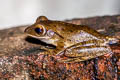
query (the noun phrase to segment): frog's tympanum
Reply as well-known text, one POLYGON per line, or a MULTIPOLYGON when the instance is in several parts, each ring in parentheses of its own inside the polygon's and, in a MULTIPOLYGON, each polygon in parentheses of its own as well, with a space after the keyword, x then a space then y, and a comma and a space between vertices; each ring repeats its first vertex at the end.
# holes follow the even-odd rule
POLYGON ((103 55, 107 53, 109 53, 111 54, 112 52, 109 46, 109 44, 112 44, 117 42, 118 40, 115 38, 107 36, 101 34, 95 30, 90 28, 90 27, 83 25, 77 25, 60 21, 56 21, 48 20, 45 16, 41 16, 37 18, 36 22, 32 25, 28 27, 25 29, 25 33, 29 34, 29 35, 42 41, 46 43, 51 44, 56 46, 56 49, 48 50, 51 52, 48 54, 58 56, 64 56, 68 58, 63 60, 59 60, 57 61, 64 62, 78 62, 83 61, 103 55))

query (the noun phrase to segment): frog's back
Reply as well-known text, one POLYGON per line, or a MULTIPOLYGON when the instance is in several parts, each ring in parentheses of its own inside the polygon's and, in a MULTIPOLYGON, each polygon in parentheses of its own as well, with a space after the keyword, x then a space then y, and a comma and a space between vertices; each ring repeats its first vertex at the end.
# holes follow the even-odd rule
POLYGON ((55 31, 59 34, 65 39, 63 40, 66 40, 65 44, 69 44, 67 45, 72 44, 70 45, 77 43, 85 41, 93 40, 96 39, 96 40, 101 39, 105 39, 106 36, 103 35, 92 29, 87 26, 83 25, 77 25, 69 23, 67 23, 59 21, 48 21, 47 24, 51 29, 55 31))
POLYGON ((53 30, 55 26, 56 28, 55 27, 56 32, 57 32, 63 36, 64 37, 69 37, 77 35, 79 35, 79 37, 82 37, 80 35, 91 35, 97 38, 105 38, 106 36, 101 34, 95 30, 85 25, 77 25, 73 24, 60 21, 53 21, 55 22, 51 21, 50 25, 51 24, 52 27, 53 25, 53 30))

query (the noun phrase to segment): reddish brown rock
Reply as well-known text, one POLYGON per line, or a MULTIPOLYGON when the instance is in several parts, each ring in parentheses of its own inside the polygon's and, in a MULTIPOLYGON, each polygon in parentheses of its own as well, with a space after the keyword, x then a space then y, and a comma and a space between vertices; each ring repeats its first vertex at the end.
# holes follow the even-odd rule
MULTIPOLYGON (((31 38, 27 37, 23 32, 26 26, 20 26, 18 27, 12 28, 10 29, 0 30, 0 80, 6 80, 4 79, 15 80, 23 80, 21 79, 28 80, 116 80, 120 79, 120 45, 119 43, 115 45, 111 45, 111 47, 114 53, 112 56, 106 55, 101 56, 97 58, 82 62, 74 63, 59 63, 57 60, 56 56, 45 55, 39 54, 45 52, 44 47, 48 45, 44 44, 38 40, 31 38)), ((66 21, 72 23, 77 24, 88 25, 92 28, 96 29, 96 30, 100 29, 104 29, 105 31, 102 32, 102 34, 114 36, 120 39, 120 17, 119 15, 117 16, 111 16, 97 17, 82 19, 78 19, 68 20, 66 21)))

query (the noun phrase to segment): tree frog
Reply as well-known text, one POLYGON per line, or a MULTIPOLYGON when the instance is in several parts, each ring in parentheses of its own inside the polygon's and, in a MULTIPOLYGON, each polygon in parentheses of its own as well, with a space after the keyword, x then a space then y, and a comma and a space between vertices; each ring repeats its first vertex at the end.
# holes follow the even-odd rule
POLYGON ((84 61, 90 59, 95 58, 99 56, 103 55, 107 53, 112 53, 111 48, 110 50, 109 44, 117 43, 118 41, 119 40, 113 37, 106 36, 101 34, 95 30, 85 25, 77 25, 60 21, 58 21, 48 20, 45 16, 41 16, 37 18, 36 22, 32 25, 28 27, 25 29, 25 33, 26 33, 31 36, 40 40, 48 44, 51 44, 56 46, 56 49, 52 49, 49 54, 51 55, 60 56, 64 56, 68 58, 63 60, 59 59, 59 61, 64 62, 77 62, 84 61))

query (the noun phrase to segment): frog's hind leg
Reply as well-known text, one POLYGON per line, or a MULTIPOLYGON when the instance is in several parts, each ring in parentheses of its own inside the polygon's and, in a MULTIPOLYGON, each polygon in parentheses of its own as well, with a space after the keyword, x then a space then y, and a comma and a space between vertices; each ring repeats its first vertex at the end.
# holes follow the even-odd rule
POLYGON ((104 40, 96 40, 95 38, 94 40, 88 40, 88 41, 85 41, 75 44, 69 47, 68 47, 62 51, 61 51, 59 53, 57 53, 58 56, 63 55, 66 51, 70 51, 71 53, 72 49, 77 48, 77 47, 79 48, 80 47, 82 48, 82 47, 85 47, 85 46, 92 46, 92 45, 95 45, 95 46, 104 46, 105 45, 104 40), (71 50, 71 51, 70 50, 71 50))
POLYGON ((95 58, 102 55, 109 53, 111 54, 112 52, 110 48, 107 44, 104 44, 104 42, 98 41, 97 42, 93 41, 87 41, 79 43, 78 43, 67 48, 59 54, 57 55, 61 55, 60 56, 64 54, 64 56, 68 57, 68 59, 64 60, 61 61, 70 62, 75 62, 84 61, 90 59, 95 58))
POLYGON ((95 56, 93 57, 98 56, 99 56, 103 55, 107 53, 112 53, 111 49, 110 48, 106 46, 93 45, 91 46, 84 46, 78 47, 71 49, 66 49, 64 53, 65 56, 70 57, 80 57, 83 56, 81 57, 87 56, 85 57, 90 56, 95 56))
POLYGON ((97 57, 108 53, 112 53, 110 49, 104 46, 88 46, 84 47, 79 47, 75 48, 68 52, 65 51, 64 55, 68 58, 66 59, 60 59, 59 62, 71 63, 74 62, 79 62, 87 60, 92 59, 97 57))
POLYGON ((92 40, 84 41, 73 45, 69 47, 68 48, 68 49, 78 47, 84 46, 97 45, 103 46, 106 45, 105 41, 101 39, 97 40, 98 39, 94 39, 92 40))

